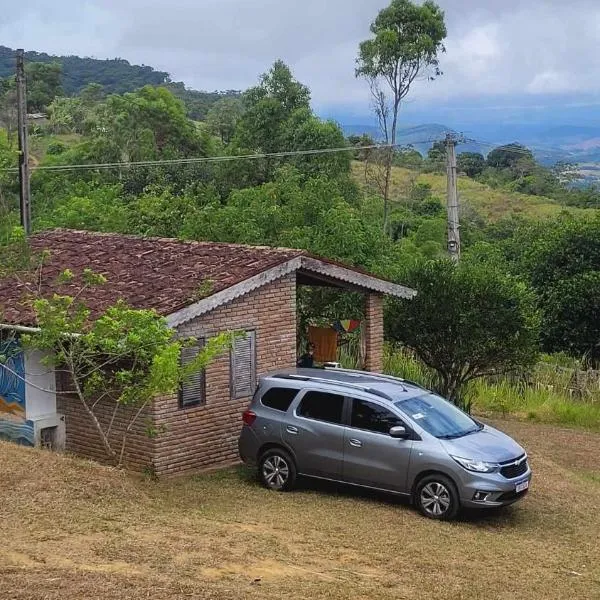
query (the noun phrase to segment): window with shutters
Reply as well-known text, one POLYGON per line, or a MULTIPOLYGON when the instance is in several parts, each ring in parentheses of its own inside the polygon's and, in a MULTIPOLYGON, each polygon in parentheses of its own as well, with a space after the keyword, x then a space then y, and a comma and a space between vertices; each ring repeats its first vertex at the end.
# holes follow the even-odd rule
MULTIPOLYGON (((180 387, 179 394, 179 401, 181 409, 200 405, 205 403, 206 399, 206 385, 205 369, 194 373, 183 381, 180 387)), ((181 353, 181 363, 184 367, 192 362, 197 356, 204 345, 204 340, 198 340, 198 343, 192 346, 182 348, 181 353)))
POLYGON ((232 399, 238 399, 250 397, 254 394, 256 383, 256 335, 255 331, 246 331, 235 339, 231 353, 231 393, 232 399))

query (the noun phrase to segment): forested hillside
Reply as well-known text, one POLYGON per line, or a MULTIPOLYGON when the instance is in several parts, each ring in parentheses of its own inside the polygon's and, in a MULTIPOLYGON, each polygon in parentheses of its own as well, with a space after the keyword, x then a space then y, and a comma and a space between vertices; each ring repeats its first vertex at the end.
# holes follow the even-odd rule
MULTIPOLYGON (((91 83, 99 85, 105 94, 121 94, 134 91, 148 85, 164 85, 185 102, 190 117, 197 120, 205 119, 209 109, 216 102, 225 97, 238 97, 240 93, 234 90, 221 92, 206 92, 188 89, 182 82, 173 82, 169 74, 144 65, 132 65, 126 60, 117 58, 105 60, 75 56, 57 56, 31 51, 25 53, 25 61, 31 65, 38 63, 59 68, 60 74, 60 93, 68 97, 78 95, 91 83)), ((15 50, 0 45, 0 79, 9 79, 15 76, 15 50)), ((38 110, 46 108, 43 104, 37 103, 31 108, 38 110)))
MULTIPOLYGON (((69 96, 78 94, 88 83, 92 82, 102 85, 106 93, 122 93, 135 90, 146 85, 159 85, 171 81, 168 73, 155 70, 149 66, 131 65, 128 61, 121 59, 101 60, 76 56, 55 56, 44 53, 30 51, 25 53, 26 61, 32 63, 56 63, 62 65, 62 86, 65 94, 69 96)), ((13 76, 15 72, 15 50, 4 46, 0 46, 0 77, 4 78, 13 76)))

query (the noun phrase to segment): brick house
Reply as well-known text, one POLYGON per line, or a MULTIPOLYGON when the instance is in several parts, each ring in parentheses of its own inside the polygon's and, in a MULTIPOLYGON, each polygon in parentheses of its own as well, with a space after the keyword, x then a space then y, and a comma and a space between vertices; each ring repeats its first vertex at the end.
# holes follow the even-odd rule
MULTIPOLYGON (((410 298, 415 294, 412 290, 345 266, 312 256, 305 251, 215 243, 193 242, 66 230, 55 230, 34 235, 30 240, 34 250, 49 250, 50 256, 44 268, 44 293, 70 293, 68 284, 59 288, 50 283, 65 268, 77 273, 88 267, 106 276, 108 282, 84 299, 91 311, 100 312, 121 298, 134 308, 155 309, 180 336, 197 338, 199 342, 222 331, 244 331, 248 335, 237 339, 231 351, 212 362, 205 371, 186 382, 178 394, 155 399, 128 440, 127 467, 139 470, 150 467, 159 475, 178 474, 231 463, 237 459, 237 439, 241 425, 241 414, 251 398, 258 377, 270 371, 294 366, 297 358, 297 323, 296 290, 298 285, 329 286, 362 293, 365 300, 365 317, 363 323, 366 370, 382 370, 383 332, 383 295, 410 298), (145 434, 149 419, 160 435, 151 439, 145 434)), ((77 401, 60 394, 53 395, 47 384, 45 397, 37 400, 36 416, 43 423, 52 423, 68 450, 101 461, 107 458, 98 436, 77 401)), ((35 325, 29 309, 21 303, 19 285, 10 280, 1 280, 0 285, 0 314, 4 322, 0 326, 16 329, 35 325)), ((23 399, 25 421, 40 438, 40 427, 35 418, 29 419, 27 390, 23 399)), ((122 413, 115 420, 113 430, 117 435, 122 429, 126 415, 122 413)), ((112 412, 107 404, 106 410, 100 409, 101 419, 109 419, 112 412)), ((61 377, 56 377, 57 390, 66 389, 61 377)), ((0 403, 0 436, 2 415, 0 403)))

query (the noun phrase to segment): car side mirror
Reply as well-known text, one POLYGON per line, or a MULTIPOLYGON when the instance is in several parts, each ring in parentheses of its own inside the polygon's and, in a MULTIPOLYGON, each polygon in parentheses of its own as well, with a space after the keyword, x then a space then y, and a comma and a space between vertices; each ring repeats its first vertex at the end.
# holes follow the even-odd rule
POLYGON ((411 434, 404 426, 395 426, 390 429, 389 434, 392 438, 401 439, 409 439, 411 434))

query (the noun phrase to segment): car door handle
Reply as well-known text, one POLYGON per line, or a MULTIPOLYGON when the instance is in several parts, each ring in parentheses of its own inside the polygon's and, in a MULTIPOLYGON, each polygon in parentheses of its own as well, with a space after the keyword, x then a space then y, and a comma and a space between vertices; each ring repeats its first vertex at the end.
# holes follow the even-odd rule
POLYGON ((299 431, 297 427, 291 426, 287 426, 286 429, 287 432, 293 435, 298 435, 299 431))
POLYGON ((359 448, 362 447, 362 443, 360 440, 356 439, 350 439, 349 442, 351 446, 359 448))

